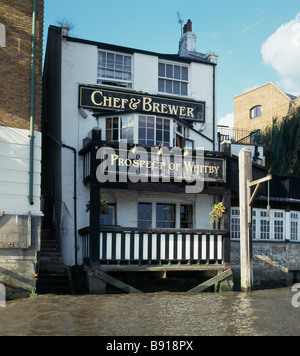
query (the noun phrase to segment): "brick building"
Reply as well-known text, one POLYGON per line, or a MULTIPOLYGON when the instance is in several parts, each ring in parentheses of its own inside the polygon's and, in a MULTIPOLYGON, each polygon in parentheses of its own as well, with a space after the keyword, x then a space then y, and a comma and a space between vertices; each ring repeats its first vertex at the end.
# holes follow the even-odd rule
POLYGON ((250 131, 258 130, 262 130, 272 125, 274 118, 279 118, 287 116, 289 110, 299 106, 300 104, 300 97, 284 93, 284 92, 271 82, 264 85, 239 95, 234 98, 234 129, 246 129, 250 131))
POLYGON ((36 253, 39 249, 42 214, 41 209, 40 175, 41 169, 41 134, 40 130, 42 93, 42 60, 44 0, 1 0, 0 7, 0 81, 0 179, 0 282, 8 287, 10 295, 25 291, 26 293, 36 285, 32 277, 36 271, 36 253))

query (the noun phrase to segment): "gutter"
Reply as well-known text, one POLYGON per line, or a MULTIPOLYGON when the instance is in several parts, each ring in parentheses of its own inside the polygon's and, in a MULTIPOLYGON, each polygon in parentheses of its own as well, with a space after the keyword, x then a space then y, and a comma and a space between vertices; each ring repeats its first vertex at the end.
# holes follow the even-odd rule
POLYGON ((34 163, 34 116, 35 94, 35 68, 36 46, 36 18, 37 4, 37 0, 33 0, 32 28, 32 42, 31 65, 31 87, 30 120, 30 152, 29 175, 29 204, 34 206, 33 195, 33 185, 34 163))

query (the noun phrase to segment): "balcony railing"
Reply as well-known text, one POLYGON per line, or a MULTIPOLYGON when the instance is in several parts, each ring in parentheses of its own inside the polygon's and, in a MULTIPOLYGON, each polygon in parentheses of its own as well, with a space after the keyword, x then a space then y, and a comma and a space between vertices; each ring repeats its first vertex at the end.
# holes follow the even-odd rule
POLYGON ((219 143, 223 142, 224 141, 230 141, 231 143, 250 144, 254 144, 258 145, 263 143, 262 142, 261 130, 250 130, 238 128, 234 128, 225 126, 218 126, 218 139, 219 143))
MULTIPOLYGON (((151 229, 151 231, 140 231, 137 229, 120 228, 120 231, 101 231, 99 237, 100 241, 99 259, 102 264, 138 264, 143 265, 172 264, 176 263, 183 264, 221 264, 223 260, 223 243, 225 231, 219 230, 197 230, 151 229)), ((88 258, 90 253, 90 238, 88 230, 82 234, 82 242, 83 258, 88 258)))

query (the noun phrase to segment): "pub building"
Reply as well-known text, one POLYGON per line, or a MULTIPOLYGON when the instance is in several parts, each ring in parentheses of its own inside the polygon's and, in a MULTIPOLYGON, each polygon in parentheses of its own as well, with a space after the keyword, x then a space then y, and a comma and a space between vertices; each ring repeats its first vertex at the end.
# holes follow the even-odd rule
POLYGON ((85 266, 89 279, 90 291, 105 291, 106 284, 112 284, 122 289, 131 288, 130 283, 119 284, 119 273, 155 272, 166 279, 176 272, 184 273, 186 279, 192 276, 221 276, 230 287, 227 277, 231 275, 230 262, 230 222, 232 161, 226 147, 219 152, 216 137, 216 77, 217 55, 213 53, 203 54, 196 51, 196 36, 192 31, 192 24, 189 19, 180 38, 178 54, 163 54, 71 37, 66 26, 49 26, 44 72, 43 129, 43 163, 42 186, 45 197, 45 211, 44 226, 52 229, 59 246, 64 264, 68 266, 85 266), (222 201, 227 209, 221 221, 211 224, 210 213, 213 205, 222 201), (190 173, 194 174, 194 181, 184 178, 190 173), (106 212, 101 206, 101 201, 107 203, 106 212), (164 161, 168 152, 170 159, 164 161))

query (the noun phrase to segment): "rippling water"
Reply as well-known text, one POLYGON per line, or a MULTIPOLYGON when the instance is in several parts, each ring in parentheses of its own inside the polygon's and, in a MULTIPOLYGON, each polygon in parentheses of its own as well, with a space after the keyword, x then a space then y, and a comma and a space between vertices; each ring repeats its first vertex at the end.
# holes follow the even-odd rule
POLYGON ((12 301, 8 301, 5 308, 0 308, 0 336, 13 335, 31 336, 40 335, 63 335, 82 336, 86 335, 113 336, 177 336, 228 335, 300 335, 300 308, 294 308, 290 302, 294 294, 290 288, 256 291, 246 294, 231 292, 222 294, 212 293, 189 294, 179 293, 130 294, 66 296, 48 295, 40 295, 33 298, 12 301))

